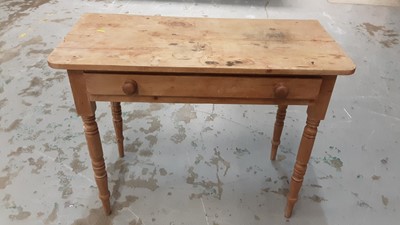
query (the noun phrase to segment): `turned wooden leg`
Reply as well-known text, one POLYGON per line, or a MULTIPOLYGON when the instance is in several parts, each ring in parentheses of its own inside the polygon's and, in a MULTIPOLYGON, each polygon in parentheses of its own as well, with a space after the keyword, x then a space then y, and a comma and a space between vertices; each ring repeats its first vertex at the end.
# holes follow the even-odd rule
POLYGON ((112 114, 113 118, 113 122, 116 135, 116 140, 117 140, 119 155, 120 157, 124 157, 124 147, 123 143, 124 139, 123 134, 123 123, 121 114, 121 107, 120 102, 111 102, 112 114))
POLYGON ((271 142, 272 145, 271 150, 270 156, 270 160, 276 160, 277 150, 280 144, 280 139, 282 132, 284 124, 284 122, 286 114, 287 105, 278 105, 278 111, 277 109, 276 119, 274 127, 273 138, 271 142))
POLYGON ((108 189, 108 185, 106 168, 103 156, 103 152, 100 137, 98 130, 97 124, 95 120, 95 115, 89 116, 85 116, 81 115, 84 125, 84 129, 90 156, 91 157, 92 165, 94 172, 95 180, 97 184, 99 191, 99 198, 101 199, 105 213, 108 215, 111 213, 110 200, 109 202, 110 194, 108 189))
POLYGON ((297 155, 296 163, 295 164, 293 174, 291 178, 290 187, 289 192, 287 196, 287 203, 285 211, 285 217, 289 218, 291 216, 293 208, 298 198, 298 194, 302 185, 303 180, 307 167, 308 162, 310 158, 311 153, 317 132, 317 130, 320 120, 308 117, 306 123, 301 141, 297 155))

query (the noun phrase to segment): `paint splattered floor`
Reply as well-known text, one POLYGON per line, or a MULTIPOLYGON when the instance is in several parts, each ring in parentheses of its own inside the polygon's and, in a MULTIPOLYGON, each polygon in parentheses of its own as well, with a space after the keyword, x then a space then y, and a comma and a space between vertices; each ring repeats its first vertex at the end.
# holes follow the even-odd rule
POLYGON ((399 139, 400 135, 400 68, 396 60, 400 58, 400 8, 358 5, 331 4, 326 1, 253 0, 179 1, 110 1, 4 0, 0 5, 0 224, 131 224, 209 225, 242 224, 315 224, 321 225, 350 224, 396 224, 400 219, 400 163, 399 139), (47 66, 46 57, 83 12, 126 13, 134 14, 209 17, 318 19, 355 61, 358 68, 355 76, 339 78, 326 120, 321 124, 311 161, 293 217, 287 221, 283 216, 287 188, 305 119, 305 107, 289 107, 281 146, 276 163, 268 160, 270 143, 276 108, 272 106, 161 104, 123 104, 127 156, 119 160, 114 136, 108 103, 99 103, 97 113, 109 175, 109 184, 112 195, 113 214, 107 217, 102 214, 82 131, 82 125, 74 110, 72 98, 65 72, 52 70, 47 66))

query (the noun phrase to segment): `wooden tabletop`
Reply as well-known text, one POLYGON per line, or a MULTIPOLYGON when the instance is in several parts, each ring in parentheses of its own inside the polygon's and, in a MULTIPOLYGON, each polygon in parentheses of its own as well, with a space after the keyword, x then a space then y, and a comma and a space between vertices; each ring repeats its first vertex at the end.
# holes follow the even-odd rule
POLYGON ((48 63, 53 68, 74 70, 152 72, 203 73, 264 75, 268 74, 325 75, 346 75, 354 73, 355 65, 333 39, 327 33, 317 20, 280 20, 244 19, 188 18, 103 14, 84 14, 62 42, 49 56, 48 63))

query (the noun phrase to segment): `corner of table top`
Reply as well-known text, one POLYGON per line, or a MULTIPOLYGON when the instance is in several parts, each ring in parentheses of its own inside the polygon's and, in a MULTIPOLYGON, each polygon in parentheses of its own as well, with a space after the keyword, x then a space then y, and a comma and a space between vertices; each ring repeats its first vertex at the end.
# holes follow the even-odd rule
POLYGON ((54 49, 53 50, 47 58, 47 62, 49 66, 50 67, 54 69, 64 69, 59 67, 61 66, 55 61, 54 57, 54 53, 56 50, 56 48, 54 49))

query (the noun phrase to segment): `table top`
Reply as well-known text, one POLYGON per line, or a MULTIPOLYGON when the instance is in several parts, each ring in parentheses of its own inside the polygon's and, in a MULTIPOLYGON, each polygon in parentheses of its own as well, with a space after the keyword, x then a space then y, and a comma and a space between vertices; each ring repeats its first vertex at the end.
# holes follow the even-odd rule
POLYGON ((84 14, 58 47, 48 56, 48 63, 52 68, 74 70, 115 71, 145 72, 202 73, 233 74, 264 75, 272 74, 293 75, 348 75, 354 73, 355 65, 316 20, 229 19, 211 18, 193 18, 125 15, 115 14, 84 14))

